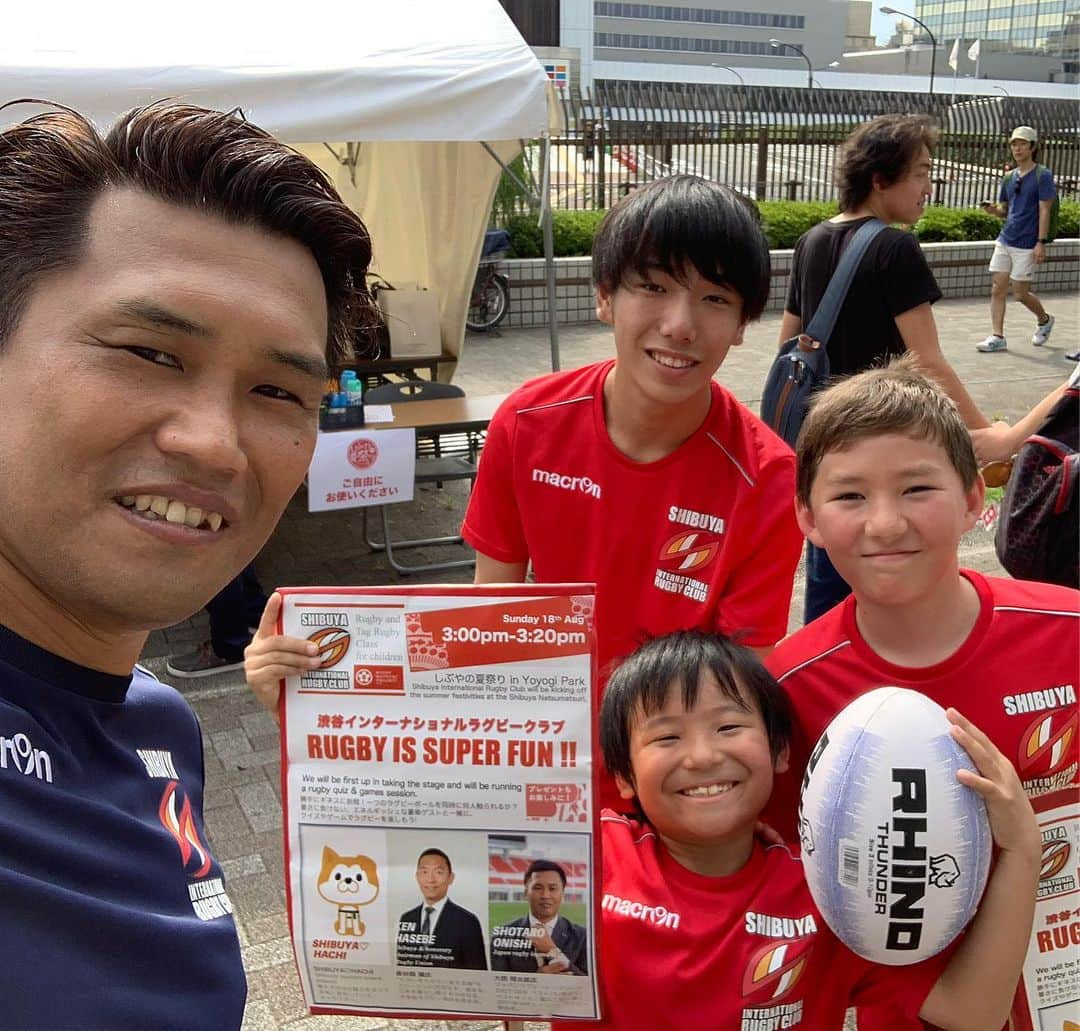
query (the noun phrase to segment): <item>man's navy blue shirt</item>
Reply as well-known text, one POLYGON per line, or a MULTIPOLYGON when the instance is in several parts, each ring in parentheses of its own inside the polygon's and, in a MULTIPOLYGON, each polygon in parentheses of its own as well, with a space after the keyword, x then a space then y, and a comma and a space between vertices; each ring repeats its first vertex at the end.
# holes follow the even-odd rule
POLYGON ((1051 171, 1035 165, 1030 171, 1021 176, 1014 170, 1005 177, 1000 188, 999 200, 1009 205, 1005 223, 998 238, 1000 242, 1008 246, 1026 249, 1034 248, 1038 240, 1039 210, 1039 201, 1052 200, 1057 194, 1051 171))
POLYGON ((203 764, 200 732, 193 713, 180 695, 138 668, 129 676, 117 676, 81 667, 43 650, 0 626, 0 1028, 226 1029, 240 1026, 247 990, 236 931, 220 868, 208 851, 202 819, 203 764))

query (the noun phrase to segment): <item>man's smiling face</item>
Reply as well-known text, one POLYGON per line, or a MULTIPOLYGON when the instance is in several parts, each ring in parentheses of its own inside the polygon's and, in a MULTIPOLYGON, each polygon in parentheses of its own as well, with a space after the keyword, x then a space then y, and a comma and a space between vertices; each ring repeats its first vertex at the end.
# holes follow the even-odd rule
POLYGON ((29 581, 59 609, 91 629, 111 632, 167 626, 197 610, 259 552, 307 469, 315 439, 317 410, 326 371, 327 308, 323 281, 313 256, 297 242, 163 201, 131 188, 104 192, 92 206, 78 264, 38 279, 0 357, 0 582, 29 581))

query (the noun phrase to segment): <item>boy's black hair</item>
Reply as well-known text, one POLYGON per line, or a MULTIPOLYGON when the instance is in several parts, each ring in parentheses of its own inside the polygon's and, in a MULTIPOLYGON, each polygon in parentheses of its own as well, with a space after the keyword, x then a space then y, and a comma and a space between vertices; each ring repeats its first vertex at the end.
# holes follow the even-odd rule
POLYGON ((615 669, 605 688, 600 715, 599 736, 604 762, 609 772, 634 784, 630 750, 631 727, 639 718, 651 716, 663 708, 673 687, 680 687, 685 708, 690 709, 696 703, 702 672, 710 672, 724 695, 746 710, 748 701, 760 713, 766 729, 771 754, 775 761, 789 742, 792 723, 791 707, 787 696, 753 651, 722 635, 696 630, 681 630, 647 641, 615 669))
POLYGON ((448 855, 440 849, 436 848, 428 848, 420 853, 417 862, 417 870, 425 857, 433 856, 441 858, 445 863, 447 867, 448 873, 452 875, 453 871, 451 861, 448 855))
POLYGON ((558 874, 564 888, 567 881, 566 873, 563 867, 559 864, 549 860, 539 859, 531 862, 524 875, 524 883, 527 887, 530 878, 534 874, 544 872, 554 872, 558 874))
POLYGON ((752 201, 732 189, 693 175, 676 175, 656 180, 625 195, 609 210, 594 235, 592 258, 593 284, 613 294, 632 272, 642 276, 656 268, 682 281, 691 266, 709 282, 732 288, 743 300, 743 321, 752 321, 762 314, 769 296, 770 270, 769 244, 761 228, 760 215, 752 201))

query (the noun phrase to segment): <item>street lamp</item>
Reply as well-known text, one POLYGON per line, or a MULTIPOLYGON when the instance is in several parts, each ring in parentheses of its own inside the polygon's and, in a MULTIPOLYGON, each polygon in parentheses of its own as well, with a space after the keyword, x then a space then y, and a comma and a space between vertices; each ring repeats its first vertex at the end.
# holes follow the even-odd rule
POLYGON ((798 53, 807 64, 808 72, 808 88, 813 88, 812 66, 811 62, 800 45, 795 44, 779 40, 771 37, 768 42, 773 49, 789 48, 798 53))
POLYGON ((1001 92, 1003 96, 1008 97, 1012 97, 1001 85, 996 85, 992 88, 1001 92))
POLYGON ((735 69, 726 65, 711 62, 710 67, 726 70, 732 73, 738 80, 741 86, 745 87, 746 83, 742 75, 735 69))
POLYGON ((912 14, 906 14, 888 6, 880 6, 879 11, 884 14, 907 18, 921 26, 929 37, 931 42, 932 52, 929 85, 929 93, 933 96, 934 88, 934 80, 936 60, 936 39, 931 31, 926 24, 912 14))

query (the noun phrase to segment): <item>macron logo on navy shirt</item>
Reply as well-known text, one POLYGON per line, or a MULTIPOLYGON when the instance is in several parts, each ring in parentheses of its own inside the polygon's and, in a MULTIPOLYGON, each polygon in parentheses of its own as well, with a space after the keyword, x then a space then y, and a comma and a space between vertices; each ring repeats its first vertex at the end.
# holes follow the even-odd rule
POLYGON ((0 770, 13 770, 25 776, 32 776, 49 783, 53 781, 50 755, 45 750, 34 747, 26 733, 20 732, 11 737, 0 736, 0 770))

